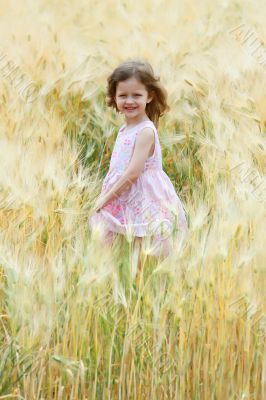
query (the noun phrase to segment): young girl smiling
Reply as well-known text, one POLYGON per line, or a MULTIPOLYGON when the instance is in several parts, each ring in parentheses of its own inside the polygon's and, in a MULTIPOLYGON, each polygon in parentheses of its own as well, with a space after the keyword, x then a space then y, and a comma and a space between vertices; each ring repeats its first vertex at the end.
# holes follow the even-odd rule
POLYGON ((160 77, 155 77, 151 65, 147 62, 139 60, 130 60, 119 65, 108 78, 107 92, 108 96, 108 106, 113 107, 125 116, 125 122, 119 129, 111 157, 109 169, 104 179, 100 196, 97 200, 89 221, 91 228, 98 226, 102 228, 104 243, 111 244, 118 233, 135 239, 134 243, 142 248, 145 253, 159 258, 168 256, 174 248, 173 232, 178 232, 178 238, 186 236, 188 227, 184 209, 172 183, 162 167, 162 157, 160 143, 157 128, 159 119, 169 108, 166 101, 167 93, 160 83, 160 77))

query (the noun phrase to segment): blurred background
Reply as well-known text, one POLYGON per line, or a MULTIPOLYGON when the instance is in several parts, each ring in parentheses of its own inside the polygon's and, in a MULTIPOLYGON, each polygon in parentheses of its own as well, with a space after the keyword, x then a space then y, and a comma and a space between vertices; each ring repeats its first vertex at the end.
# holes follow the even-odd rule
POLYGON ((265 315, 266 141, 266 55, 265 1, 218 1, 88 1, 10 0, 0 2, 0 203, 0 347, 0 397, 26 399, 266 399, 265 315), (160 121, 158 130, 163 156, 163 166, 185 207, 189 224, 189 239, 184 249, 178 246, 169 259, 161 263, 149 256, 145 257, 142 286, 137 288, 131 278, 132 248, 129 242, 119 239, 112 251, 100 247, 96 236, 88 230, 87 217, 101 189, 101 183, 107 171, 118 129, 124 121, 121 115, 106 106, 107 77, 119 63, 130 58, 144 58, 150 62, 167 91, 170 110, 160 121))

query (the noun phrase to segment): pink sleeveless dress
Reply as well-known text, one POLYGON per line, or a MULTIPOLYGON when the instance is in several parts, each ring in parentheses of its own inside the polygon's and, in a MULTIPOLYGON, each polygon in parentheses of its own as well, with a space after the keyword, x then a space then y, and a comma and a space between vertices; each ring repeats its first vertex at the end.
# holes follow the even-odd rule
POLYGON ((101 194, 108 192, 114 184, 123 174, 129 163, 133 153, 136 137, 143 127, 151 127, 155 135, 155 144, 154 153, 145 162, 143 170, 139 177, 133 183, 130 188, 125 190, 120 196, 113 199, 98 212, 94 212, 88 220, 90 228, 100 227, 105 243, 111 244, 116 234, 124 234, 131 240, 133 236, 148 238, 146 250, 147 254, 157 257, 162 256, 168 256, 174 248, 174 240, 180 240, 187 237, 188 225, 184 209, 171 181, 162 167, 162 157, 160 143, 156 127, 151 120, 145 120, 128 129, 124 123, 119 130, 112 153, 109 169, 103 181, 101 194))

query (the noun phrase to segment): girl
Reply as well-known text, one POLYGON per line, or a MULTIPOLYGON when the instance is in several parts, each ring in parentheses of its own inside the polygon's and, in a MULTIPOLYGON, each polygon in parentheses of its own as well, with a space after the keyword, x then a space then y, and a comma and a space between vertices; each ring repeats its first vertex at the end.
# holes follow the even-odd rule
POLYGON ((108 98, 108 106, 113 107, 125 116, 125 122, 119 129, 111 157, 109 169, 107 174, 103 181, 101 193, 89 218, 90 228, 100 227, 105 244, 111 245, 118 234, 126 235, 129 240, 134 238, 134 245, 145 253, 159 258, 168 256, 173 248, 173 238, 178 232, 178 240, 186 236, 188 228, 186 217, 182 204, 168 176, 163 170, 161 150, 157 127, 159 119, 170 108, 166 103, 167 92, 161 85, 159 77, 155 77, 151 65, 147 62, 139 60, 130 60, 119 65, 108 78, 107 92, 108 98))

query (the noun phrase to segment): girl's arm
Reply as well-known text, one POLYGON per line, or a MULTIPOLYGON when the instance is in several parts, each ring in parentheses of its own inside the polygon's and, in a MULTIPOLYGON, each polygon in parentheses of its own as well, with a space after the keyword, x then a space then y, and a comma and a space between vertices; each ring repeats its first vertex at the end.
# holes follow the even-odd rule
POLYGON ((100 195, 96 203, 96 211, 98 211, 110 201, 117 197, 118 197, 136 181, 143 170, 146 159, 149 157, 149 153, 151 148, 154 143, 154 132, 152 128, 146 127, 141 130, 138 134, 136 138, 133 154, 130 161, 128 166, 123 174, 114 185, 107 193, 100 195))

